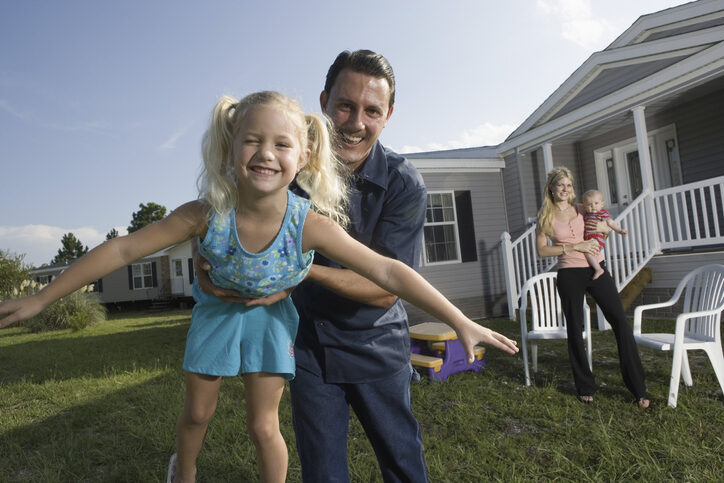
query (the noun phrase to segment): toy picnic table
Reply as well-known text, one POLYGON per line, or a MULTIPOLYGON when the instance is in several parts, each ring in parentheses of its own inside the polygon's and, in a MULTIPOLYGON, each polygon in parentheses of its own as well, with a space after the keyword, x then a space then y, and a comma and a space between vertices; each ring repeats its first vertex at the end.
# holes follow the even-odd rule
POLYGON ((429 377, 434 380, 443 381, 453 374, 464 371, 470 371, 478 372, 487 366, 485 355, 485 347, 475 346, 475 358, 472 364, 467 363, 464 350, 454 330, 444 323, 438 322, 426 322, 410 327, 411 347, 411 361, 414 366, 427 368, 429 377))

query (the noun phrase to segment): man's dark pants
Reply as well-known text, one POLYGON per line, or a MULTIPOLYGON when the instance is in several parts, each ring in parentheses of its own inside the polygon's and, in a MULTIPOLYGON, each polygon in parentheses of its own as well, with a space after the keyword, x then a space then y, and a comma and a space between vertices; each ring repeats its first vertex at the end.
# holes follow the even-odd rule
POLYGON ((298 451, 303 471, 302 477, 304 482, 349 482, 347 455, 347 438, 351 406, 362 425, 375 451, 383 477, 385 482, 427 482, 420 427, 411 412, 409 386, 414 372, 409 364, 396 374, 380 381, 351 384, 326 384, 321 377, 298 367, 291 385, 291 396, 294 426, 298 451))

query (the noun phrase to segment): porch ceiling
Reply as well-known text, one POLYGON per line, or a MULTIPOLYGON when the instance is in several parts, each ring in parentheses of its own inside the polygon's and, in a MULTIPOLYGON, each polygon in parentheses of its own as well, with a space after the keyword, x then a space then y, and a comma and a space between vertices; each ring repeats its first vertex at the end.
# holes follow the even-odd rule
MULTIPOLYGON (((646 117, 671 109, 695 99, 717 91, 724 90, 724 72, 720 72, 713 78, 708 78, 689 86, 685 89, 670 93, 640 104, 645 106, 646 117)), ((576 130, 556 138, 552 144, 567 144, 595 137, 618 128, 624 125, 633 124, 633 115, 629 108, 598 122, 578 128, 576 130)))

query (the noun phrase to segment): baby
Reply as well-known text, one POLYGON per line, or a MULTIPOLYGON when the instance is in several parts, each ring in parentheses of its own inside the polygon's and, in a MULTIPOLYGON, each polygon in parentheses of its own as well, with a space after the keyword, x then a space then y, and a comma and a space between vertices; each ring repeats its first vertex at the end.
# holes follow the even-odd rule
MULTIPOLYGON (((611 229, 622 235, 627 235, 627 230, 623 229, 613 220, 608 212, 604 209, 604 203, 602 193, 597 190, 589 190, 582 195, 582 203, 585 210, 584 220, 586 223, 586 228, 584 232, 584 240, 596 239, 602 251, 605 247, 605 236, 601 233, 588 230, 587 226, 589 221, 599 222, 604 220, 611 229)), ((590 266, 595 270, 592 279, 596 279, 602 275, 604 271, 597 259, 596 255, 586 253, 585 256, 590 266)))

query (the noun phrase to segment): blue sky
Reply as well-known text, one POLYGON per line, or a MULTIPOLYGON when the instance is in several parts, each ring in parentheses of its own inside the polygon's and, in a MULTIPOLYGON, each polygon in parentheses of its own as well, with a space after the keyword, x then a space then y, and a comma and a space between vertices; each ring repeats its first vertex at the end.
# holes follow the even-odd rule
POLYGON ((113 226, 123 233, 139 203, 157 202, 171 209, 196 197, 195 183, 200 164, 200 142, 213 104, 222 93, 239 97, 260 89, 278 90, 298 99, 306 110, 316 111, 327 68, 339 51, 368 48, 386 55, 395 70, 398 86, 395 111, 381 138, 384 144, 403 152, 497 144, 519 125, 591 54, 604 48, 642 15, 685 3, 677 0, 628 0, 392 1, 369 0, 360 4, 324 0, 303 2, 281 1, 61 1, 0 1, 0 248, 26 255, 25 261, 37 265, 49 262, 58 250, 62 234, 72 231, 89 248, 99 244, 113 226))

